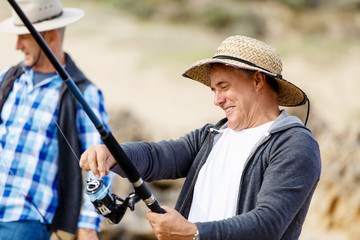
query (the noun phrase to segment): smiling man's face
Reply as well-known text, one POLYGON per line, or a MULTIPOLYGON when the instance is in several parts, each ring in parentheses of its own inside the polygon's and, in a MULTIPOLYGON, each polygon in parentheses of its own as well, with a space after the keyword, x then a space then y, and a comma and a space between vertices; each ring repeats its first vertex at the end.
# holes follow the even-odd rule
POLYGON ((210 74, 211 88, 214 93, 214 104, 224 110, 228 121, 228 127, 236 131, 252 127, 256 121, 258 101, 258 93, 256 89, 256 82, 252 76, 247 76, 237 71, 232 67, 219 64, 216 64, 212 66, 210 74))

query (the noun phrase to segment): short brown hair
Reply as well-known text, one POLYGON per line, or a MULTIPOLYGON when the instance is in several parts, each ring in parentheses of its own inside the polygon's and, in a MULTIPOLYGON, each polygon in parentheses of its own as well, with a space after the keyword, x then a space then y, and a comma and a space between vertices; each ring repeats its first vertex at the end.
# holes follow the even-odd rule
MULTIPOLYGON (((267 82, 272 90, 278 94, 279 92, 279 86, 276 80, 272 77, 266 74, 264 74, 266 78, 266 82, 267 82)), ((251 78, 256 71, 252 70, 245 69, 239 68, 235 68, 235 72, 236 72, 243 75, 244 77, 251 78)))

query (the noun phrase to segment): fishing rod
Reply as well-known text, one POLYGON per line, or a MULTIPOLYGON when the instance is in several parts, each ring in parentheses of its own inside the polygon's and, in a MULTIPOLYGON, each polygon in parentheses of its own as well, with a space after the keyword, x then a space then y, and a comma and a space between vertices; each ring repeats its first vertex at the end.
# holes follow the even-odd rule
POLYGON ((166 213, 160 206, 156 198, 151 192, 145 184, 139 173, 127 156, 111 132, 103 124, 86 101, 81 92, 68 73, 62 66, 42 37, 32 24, 15 0, 8 0, 8 1, 23 23, 56 70, 72 94, 84 110, 100 134, 101 135, 101 139, 125 174, 128 179, 132 184, 136 192, 130 194, 125 200, 123 200, 114 194, 110 194, 107 188, 100 179, 95 179, 87 181, 86 191, 98 213, 103 215, 111 223, 119 223, 128 207, 132 210, 134 209, 134 205, 140 197, 152 212, 161 213, 166 213), (123 203, 121 204, 116 204, 117 199, 123 203))

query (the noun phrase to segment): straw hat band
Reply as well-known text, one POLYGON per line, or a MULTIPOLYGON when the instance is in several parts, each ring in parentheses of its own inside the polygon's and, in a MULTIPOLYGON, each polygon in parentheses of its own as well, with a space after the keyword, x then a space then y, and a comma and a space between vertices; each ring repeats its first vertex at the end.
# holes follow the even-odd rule
MULTIPOLYGON (((258 68, 270 73, 272 72, 269 70, 259 66, 249 61, 239 58, 231 56, 225 55, 218 55, 211 58, 214 59, 225 59, 232 60, 244 63, 250 66, 258 68)), ((283 79, 281 74, 279 73, 277 73, 276 76, 277 78, 282 79, 283 79)))
MULTIPOLYGON (((62 9, 60 12, 53 16, 46 18, 36 21, 32 22, 34 24, 39 23, 45 21, 51 20, 61 16, 63 13, 62 9)), ((24 23, 22 22, 15 22, 14 20, 14 25, 17 26, 24 26, 24 23)))

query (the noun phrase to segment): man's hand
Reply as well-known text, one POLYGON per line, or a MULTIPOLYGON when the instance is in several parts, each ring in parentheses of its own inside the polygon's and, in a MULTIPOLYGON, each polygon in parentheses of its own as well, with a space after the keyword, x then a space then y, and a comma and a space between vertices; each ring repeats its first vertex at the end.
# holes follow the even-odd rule
POLYGON ((161 207, 167 212, 164 214, 160 214, 152 212, 147 213, 146 217, 149 221, 154 232, 156 236, 159 240, 192 240, 196 232, 197 228, 195 224, 188 221, 179 213, 175 210, 165 206, 161 207))
POLYGON ((97 232, 95 230, 83 228, 79 228, 78 231, 78 233, 77 240, 98 240, 97 232))
POLYGON ((90 169, 96 178, 103 177, 109 174, 109 169, 115 165, 116 161, 111 154, 105 145, 97 145, 91 147, 84 152, 81 156, 79 164, 81 168, 88 172, 90 169))

